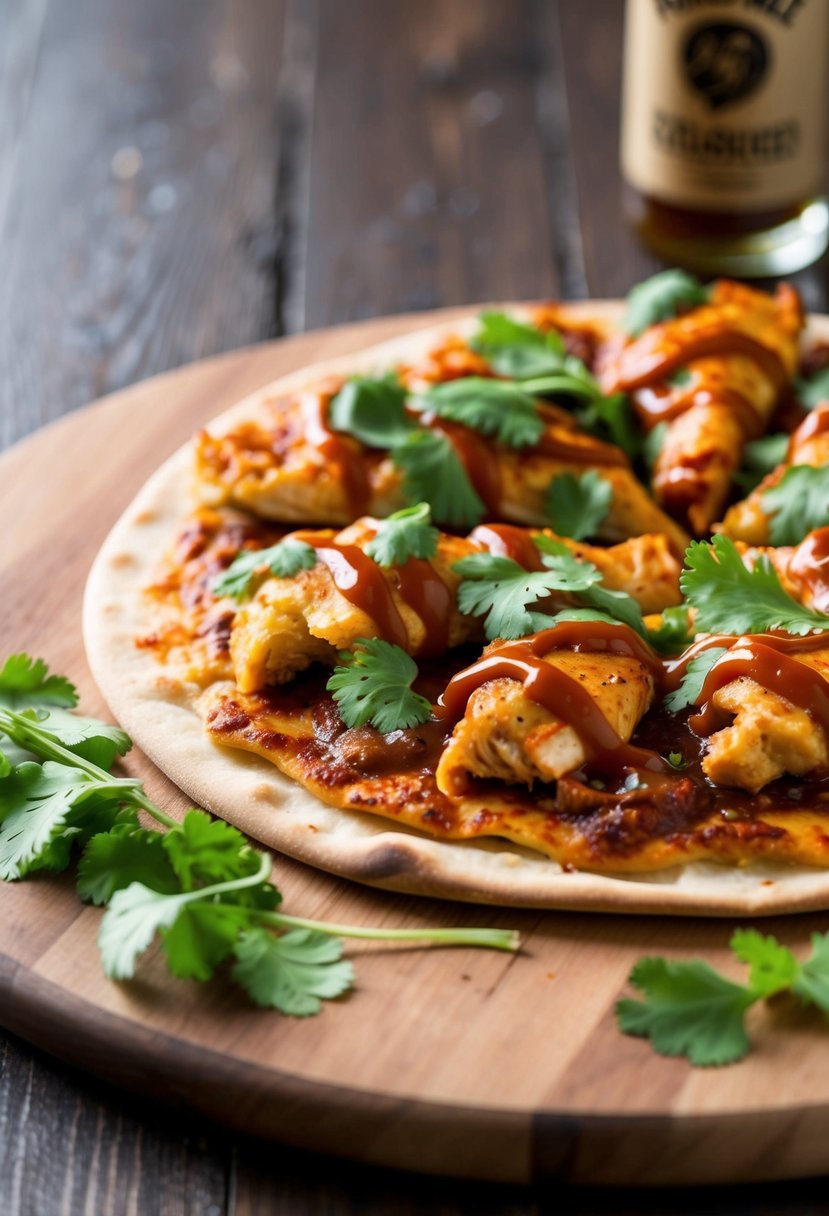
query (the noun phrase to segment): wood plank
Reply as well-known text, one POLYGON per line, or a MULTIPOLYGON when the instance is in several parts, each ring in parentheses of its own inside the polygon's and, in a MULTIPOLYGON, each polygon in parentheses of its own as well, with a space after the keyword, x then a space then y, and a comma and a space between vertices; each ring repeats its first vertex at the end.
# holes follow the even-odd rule
MULTIPOLYGON (((277 871, 287 907, 295 913, 361 923, 495 923, 519 927, 526 937, 522 955, 352 946, 359 988, 315 1019, 293 1020, 254 1010, 222 980, 201 986, 178 984, 167 975, 158 950, 146 957, 136 982, 114 986, 101 977, 94 943, 100 912, 88 908, 66 917, 67 882, 44 877, 36 885, 0 886, 4 924, 21 926, 32 918, 31 892, 42 892, 39 933, 6 933, 0 1019, 49 1049, 124 1084, 180 1101, 249 1130, 371 1161, 518 1180, 534 1176, 593 1181, 750 1178, 761 1172, 805 1172, 821 1162, 829 1114, 823 1059, 826 1035, 811 1021, 787 1027, 784 1035, 761 1014, 752 1026, 758 1051, 738 1068, 694 1072, 682 1061, 660 1059, 645 1043, 620 1037, 611 1012, 632 962, 649 951, 680 957, 701 954, 725 968, 730 927, 721 923, 486 910, 401 897, 339 881, 282 858, 277 871)), ((101 705, 85 671, 78 632, 80 577, 100 532, 132 488, 184 432, 248 388, 254 363, 260 378, 413 325, 409 318, 313 335, 223 358, 135 388, 96 409, 63 421, 3 458, 2 470, 21 504, 37 499, 42 512, 32 520, 34 551, 41 551, 43 530, 65 556, 65 596, 38 607, 51 570, 32 560, 17 560, 14 578, 28 589, 1 626, 7 639, 33 645, 80 677, 85 706, 95 713, 101 705), (113 441, 137 411, 143 425, 129 454, 113 441), (77 476, 76 494, 68 501, 61 470, 68 453, 77 476)), ((128 763, 161 802, 181 809, 185 800, 138 754, 128 763)), ((820 916, 771 921, 767 928, 800 951, 820 916)))
POLYGON ((141 376, 278 332, 272 279, 278 254, 273 225, 276 154, 275 68, 280 63, 283 2, 271 0, 207 0, 199 5, 82 0, 70 5, 42 1, 19 7, 12 47, 20 45, 16 64, 3 81, 16 86, 17 101, 6 108, 0 135, 6 169, 0 184, 0 248, 4 267, 0 295, 0 447, 69 409, 141 376))
POLYGON ((422 0, 417 4, 389 4, 382 0, 361 0, 358 6, 320 0, 318 20, 317 89, 314 101, 314 136, 309 181, 306 292, 298 323, 313 327, 381 313, 495 298, 542 297, 558 292, 542 168, 542 151, 535 119, 535 90, 539 67, 534 38, 533 5, 526 0, 422 0))

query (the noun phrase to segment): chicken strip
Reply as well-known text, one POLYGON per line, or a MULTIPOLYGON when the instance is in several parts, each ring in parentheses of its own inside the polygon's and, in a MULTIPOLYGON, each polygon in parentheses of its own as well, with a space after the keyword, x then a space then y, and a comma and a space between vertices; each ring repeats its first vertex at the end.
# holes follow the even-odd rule
MULTIPOLYGON (((508 556, 529 570, 542 569, 540 554, 532 539, 537 534, 565 544, 580 560, 591 561, 602 571, 604 586, 633 595, 648 612, 679 602, 679 567, 663 536, 637 537, 606 550, 560 538, 548 530, 535 533, 508 525, 481 526, 466 539, 441 533, 436 555, 427 561, 411 559, 401 567, 380 568, 364 551, 376 533, 379 521, 367 516, 341 532, 296 533, 297 537, 313 544, 319 557, 316 565, 289 578, 265 577, 252 598, 237 611, 230 634, 230 652, 237 685, 243 693, 255 692, 268 684, 284 683, 315 661, 334 665, 338 649, 349 649, 360 637, 380 637, 419 657, 433 657, 468 641, 483 641, 481 620, 460 614, 455 600, 461 577, 452 568, 461 558, 482 551, 508 556)), ((543 605, 551 611, 573 604, 573 599, 562 592, 543 605)))
POLYGON ((829 756, 829 648, 819 635, 800 638, 780 635, 752 635, 736 639, 710 669, 697 699, 703 710, 690 722, 694 731, 709 738, 702 766, 706 776, 717 785, 735 786, 753 793, 785 774, 801 777, 827 767, 829 756))
POLYGON ((472 777, 525 785, 552 781, 579 768, 588 758, 611 763, 615 769, 652 767, 656 757, 626 745, 652 700, 658 663, 640 640, 624 626, 601 626, 594 622, 570 622, 516 643, 493 643, 478 663, 455 676, 443 696, 444 712, 451 718, 462 713, 442 754, 436 772, 438 788, 450 797, 463 796, 472 777))
MULTIPOLYGON (((341 385, 333 382, 290 399, 265 401, 257 415, 221 434, 202 431, 195 440, 194 487, 197 501, 208 506, 234 505, 274 521, 320 525, 344 525, 363 513, 383 517, 406 505, 403 474, 388 453, 362 444, 351 436, 328 429, 327 408, 341 385)), ((447 437, 485 508, 486 517, 539 526, 546 524, 546 500, 551 480, 563 472, 580 473, 596 467, 613 488, 613 498, 597 536, 609 543, 646 532, 666 534, 679 554, 689 540, 683 530, 658 507, 635 476, 622 451, 576 429, 570 416, 557 407, 540 402, 539 408, 547 425, 539 444, 516 451, 463 426, 433 418, 429 424, 447 437)))
POLYGON ((609 342, 600 377, 605 392, 628 391, 643 422, 650 427, 665 421, 667 428, 652 476, 656 498, 670 513, 687 520, 693 533, 706 533, 724 505, 746 441, 763 434, 781 391, 798 367, 798 337, 804 323, 799 295, 788 284, 779 285, 775 296, 723 279, 713 285, 709 302, 679 317, 656 324, 626 344, 609 342))
POLYGON ((767 545, 769 541, 769 517, 763 509, 763 495, 781 480, 789 468, 806 465, 821 467, 829 463, 829 403, 823 403, 810 413, 792 434, 784 461, 775 469, 744 499, 730 507, 717 529, 732 539, 743 541, 751 545, 767 545))

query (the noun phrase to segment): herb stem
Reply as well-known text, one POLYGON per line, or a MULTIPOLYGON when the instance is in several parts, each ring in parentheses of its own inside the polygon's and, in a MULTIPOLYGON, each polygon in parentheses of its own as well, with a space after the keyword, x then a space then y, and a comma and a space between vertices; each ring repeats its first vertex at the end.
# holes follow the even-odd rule
POLYGON ((282 928, 304 928, 334 936, 386 941, 426 941, 445 944, 478 946, 515 952, 520 946, 520 936, 515 930, 481 929, 476 928, 432 929, 390 929, 353 926, 325 922, 273 912, 259 912, 256 917, 266 923, 282 928))
POLYGON ((0 709, 0 730, 19 745, 33 752, 42 759, 48 759, 81 770, 98 782, 109 785, 124 784, 126 793, 140 784, 135 778, 115 778, 106 770, 66 748, 54 739, 52 735, 26 716, 13 711, 0 709))
POLYGON ((147 813, 159 823, 168 828, 176 828, 180 826, 180 822, 162 810, 140 789, 135 789, 129 797, 129 801, 147 813))

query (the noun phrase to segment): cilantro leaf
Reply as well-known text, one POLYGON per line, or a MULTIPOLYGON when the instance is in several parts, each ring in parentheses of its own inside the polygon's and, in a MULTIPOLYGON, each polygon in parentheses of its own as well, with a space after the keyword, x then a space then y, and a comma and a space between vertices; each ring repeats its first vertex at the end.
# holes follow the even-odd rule
POLYGON ((158 927, 170 971, 179 978, 205 981, 211 977, 216 967, 233 953, 236 942, 242 929, 250 923, 250 912, 243 907, 204 900, 183 902, 173 920, 158 927))
POLYGON ((798 465, 788 468, 779 482, 762 494, 763 511, 770 517, 769 532, 772 545, 796 545, 811 531, 829 524, 829 466, 817 467, 806 465, 798 465))
POLYGON ((117 756, 124 756, 132 747, 130 737, 119 727, 60 708, 51 708, 39 724, 67 749, 104 769, 109 769, 117 756))
POLYGON ((429 504, 424 502, 395 512, 383 520, 379 521, 376 534, 365 547, 365 551, 375 562, 384 567, 404 565, 410 558, 427 559, 435 555, 438 545, 439 531, 429 523, 431 518, 429 504))
POLYGON ((652 325, 675 316, 680 312, 707 303, 709 296, 708 289, 702 286, 696 278, 683 270, 672 268, 660 272, 633 287, 627 296, 627 310, 622 322, 623 327, 632 337, 636 337, 652 325))
POLYGON ((117 787, 109 792, 85 773, 47 760, 41 765, 29 762, 20 765, 0 781, 0 878, 7 880, 17 879, 36 869, 62 870, 68 861, 72 838, 81 835, 85 820, 100 809, 102 797, 118 802, 120 792, 117 787))
POLYGON ((559 370, 564 354, 564 346, 560 335, 553 330, 545 334, 531 326, 518 321, 503 313, 486 311, 479 316, 479 328, 469 345, 487 359, 494 371, 503 376, 519 379, 543 375, 559 370))
POLYGON ((749 988, 755 997, 766 998, 792 987, 801 969, 795 955, 772 936, 765 936, 752 929, 738 929, 731 938, 731 948, 737 958, 750 965, 749 988))
POLYGON ((296 929, 276 938, 260 928, 242 933, 236 945, 237 962, 233 969, 233 978, 246 990, 253 1001, 260 1006, 278 1008, 284 1015, 307 1016, 317 1014, 321 1007, 321 999, 331 999, 341 995, 353 986, 353 969, 351 963, 341 961, 342 943, 337 939, 303 929, 296 929))
POLYGON ((555 476, 548 487, 545 509, 546 514, 554 530, 561 535, 580 540, 595 535, 607 516, 613 497, 613 486, 595 470, 591 469, 579 475, 567 472, 555 476))
POLYGON ((73 684, 63 676, 51 674, 44 660, 21 653, 6 659, 0 671, 0 706, 15 710, 35 707, 50 706, 74 707, 78 700, 77 692, 73 684))
POLYGON ((419 673, 416 664, 404 650, 381 639, 360 638, 355 642, 355 651, 340 653, 340 662, 325 686, 333 694, 343 720, 349 728, 358 727, 369 723, 382 734, 419 725, 431 716, 432 706, 426 699, 412 691, 411 685, 419 673))
POLYGON ((485 505, 477 494, 461 461, 447 436, 437 431, 418 430, 410 433, 404 441, 392 449, 393 464, 404 474, 404 493, 410 502, 428 502, 434 519, 446 525, 461 528, 473 528, 486 514, 485 505))
POLYGON ((406 390, 394 372, 380 377, 356 377, 348 381, 332 400, 328 410, 328 423, 332 429, 349 434, 368 446, 383 449, 391 448, 402 442, 418 423, 406 413, 406 390))
POLYGON ((100 925, 98 940, 106 975, 113 979, 127 979, 133 977, 138 956, 148 948, 157 932, 173 924, 188 896, 180 894, 166 894, 153 889, 138 881, 133 881, 127 887, 114 892, 100 925))
POLYGON ((642 441, 641 446, 642 457, 648 470, 652 473, 661 452, 669 426, 668 421, 661 421, 651 428, 642 441))
POLYGON ((489 379, 482 377, 467 376, 435 385, 419 402, 426 410, 475 430, 511 448, 518 449, 537 444, 545 430, 545 424, 539 414, 534 398, 513 381, 489 379))
POLYGON ((744 1025, 745 1012, 757 997, 749 989, 727 980, 702 961, 670 962, 662 958, 652 957, 640 960, 631 972, 630 983, 644 994, 645 1001, 622 999, 617 1003, 616 1010, 619 1027, 626 1034, 648 1038, 657 1053, 668 1056, 685 1055, 695 1066, 718 1066, 738 1061, 748 1052, 750 1044, 744 1025))
POLYGON ((115 891, 125 888, 133 882, 139 882, 156 891, 169 894, 179 891, 179 883, 166 855, 163 842, 164 838, 160 832, 138 828, 130 824, 123 824, 94 836, 88 841, 78 866, 77 890, 81 899, 99 905, 108 903, 115 891))
POLYGON ((749 493, 767 475, 785 460, 791 437, 783 432, 762 437, 746 444, 743 450, 742 466, 735 475, 734 480, 744 493, 749 493))
POLYGON ((829 933, 823 934, 813 933, 811 938, 812 954, 799 966, 799 973, 793 980, 791 986, 794 993, 804 1001, 815 1005, 825 1013, 829 1013, 829 933))
MULTIPOLYGON (((562 562, 559 554, 550 559, 552 565, 540 571, 529 572, 512 559, 487 553, 475 553, 453 564, 453 570, 463 577, 456 596, 461 613, 484 617, 485 634, 488 640, 499 638, 510 640, 523 637, 553 623, 548 614, 530 611, 529 607, 557 590, 568 591, 584 590, 602 578, 596 567, 588 563, 562 562)), ((570 556, 565 547, 561 546, 564 554, 570 556)))
POLYGON ((829 367, 825 367, 808 379, 800 378, 795 381, 795 389, 799 400, 806 409, 811 410, 824 402, 829 401, 829 367))
POLYGON ((163 838, 163 847, 172 869, 185 891, 190 891, 202 884, 222 883, 245 877, 256 871, 261 858, 248 844, 242 833, 222 820, 212 819, 206 812, 192 808, 186 814, 181 824, 167 832, 163 838))
MULTIPOLYGON (((593 563, 576 557, 565 545, 542 535, 535 537, 534 542, 543 555, 542 560, 545 568, 555 572, 562 582, 560 589, 571 591, 585 608, 597 610, 600 619, 608 619, 626 624, 645 639, 649 637, 638 602, 627 593, 608 589, 602 585, 602 574, 593 563)), ((581 619, 588 619, 582 614, 581 619)))
POLYGON ((212 589, 214 595, 240 598, 247 594, 256 575, 268 571, 276 577, 292 577, 301 570, 314 568, 317 559, 314 547, 295 537, 289 536, 269 547, 259 550, 246 550, 240 553, 215 582, 212 589))
POLYGON ((697 655, 690 661, 679 687, 664 697, 664 705, 671 713, 676 713, 697 702, 705 680, 711 668, 728 650, 724 647, 711 647, 697 655))
POLYGON ((815 630, 829 630, 829 615, 806 609, 785 592, 766 554, 758 556, 752 571, 746 568, 733 542, 718 533, 711 542, 692 542, 685 553, 685 568, 680 577, 680 586, 690 605, 696 609, 695 627, 698 632, 738 634, 765 632, 779 628, 799 637, 815 630))
POLYGON ((679 604, 662 610, 660 624, 657 630, 648 630, 648 640, 655 650, 667 655, 678 654, 691 643, 693 636, 687 604, 679 604))

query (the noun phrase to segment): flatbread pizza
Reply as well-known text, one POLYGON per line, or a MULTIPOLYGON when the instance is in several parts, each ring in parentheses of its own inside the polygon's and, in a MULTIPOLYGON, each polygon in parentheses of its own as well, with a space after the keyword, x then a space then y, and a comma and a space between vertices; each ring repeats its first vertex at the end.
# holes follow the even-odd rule
POLYGON ((629 303, 498 307, 282 378, 211 422, 157 471, 111 532, 90 573, 83 627, 92 670, 114 713, 150 758, 196 801, 276 850, 341 875, 394 890, 485 902, 557 908, 730 915, 792 911, 829 905, 829 564, 829 407, 820 404, 829 321, 804 322, 798 296, 786 285, 772 295, 722 280, 707 288, 670 271, 633 292, 629 303))

